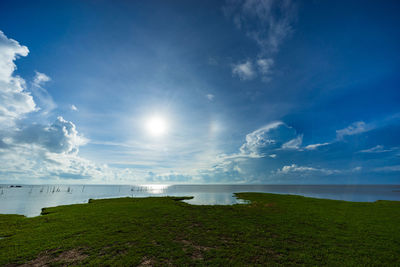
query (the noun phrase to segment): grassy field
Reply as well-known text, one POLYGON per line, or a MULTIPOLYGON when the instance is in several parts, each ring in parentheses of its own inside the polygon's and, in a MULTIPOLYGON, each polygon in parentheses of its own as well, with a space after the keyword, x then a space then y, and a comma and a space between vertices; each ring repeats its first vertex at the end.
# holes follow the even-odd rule
POLYGON ((70 205, 44 209, 43 215, 32 218, 16 215, 0 215, 0 265, 12 266, 20 264, 37 265, 82 265, 155 266, 159 265, 181 266, 212 265, 234 266, 255 265, 314 265, 349 266, 353 265, 400 266, 400 202, 382 201, 371 203, 361 203, 308 198, 296 196, 255 193, 239 193, 238 197, 251 201, 251 204, 227 206, 196 206, 177 201, 183 198, 166 197, 156 198, 127 198, 100 200, 91 200, 89 204, 70 205))

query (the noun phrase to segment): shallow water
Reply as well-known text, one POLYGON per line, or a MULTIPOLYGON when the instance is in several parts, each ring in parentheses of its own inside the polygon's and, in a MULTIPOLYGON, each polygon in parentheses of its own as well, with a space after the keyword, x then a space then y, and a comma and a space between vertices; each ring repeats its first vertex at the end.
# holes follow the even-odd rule
POLYGON ((395 200, 400 201, 400 185, 131 185, 133 186, 124 185, 22 185, 22 187, 10 187, 10 185, 0 185, 0 214, 21 214, 29 217, 39 215, 43 207, 51 207, 61 205, 81 203, 87 203, 89 199, 124 197, 128 196, 133 197, 162 196, 193 196, 194 198, 185 202, 197 205, 227 205, 231 204, 244 203, 244 201, 234 198, 233 193, 238 192, 262 192, 284 194, 293 194, 311 197, 341 200, 354 201, 370 202, 378 200, 395 200))

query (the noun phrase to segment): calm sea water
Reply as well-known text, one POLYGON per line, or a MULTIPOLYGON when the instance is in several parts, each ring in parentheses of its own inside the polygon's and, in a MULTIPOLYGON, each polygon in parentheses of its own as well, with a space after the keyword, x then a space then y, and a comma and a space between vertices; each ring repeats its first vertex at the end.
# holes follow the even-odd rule
POLYGON ((8 185, 0 185, 0 214, 20 214, 30 217, 39 215, 43 207, 51 207, 61 205, 81 203, 87 203, 89 199, 124 197, 126 196, 135 197, 160 196, 193 196, 194 198, 185 202, 197 205, 227 205, 231 204, 244 203, 244 201, 234 197, 232 193, 239 192, 262 192, 284 194, 292 194, 320 198, 353 201, 370 202, 378 200, 393 200, 400 201, 400 185, 133 185, 135 186, 119 185, 23 185, 19 187, 8 185))

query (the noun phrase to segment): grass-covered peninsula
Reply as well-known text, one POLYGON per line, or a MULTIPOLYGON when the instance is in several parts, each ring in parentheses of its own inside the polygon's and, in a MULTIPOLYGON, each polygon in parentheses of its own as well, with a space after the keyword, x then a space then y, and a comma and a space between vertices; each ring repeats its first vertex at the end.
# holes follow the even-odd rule
POLYGON ((330 265, 334 266, 351 265, 400 266, 400 202, 382 201, 371 203, 362 203, 317 199, 297 196, 255 193, 239 193, 238 197, 251 201, 251 204, 227 206, 196 206, 177 201, 183 198, 168 197, 152 198, 125 198, 101 200, 91 200, 89 204, 70 205, 44 209, 41 216, 30 218, 18 215, 0 215, 0 265, 11 266, 22 264, 35 265, 88 265, 151 266, 155 265, 172 266, 218 265, 229 266, 260 265, 330 265))

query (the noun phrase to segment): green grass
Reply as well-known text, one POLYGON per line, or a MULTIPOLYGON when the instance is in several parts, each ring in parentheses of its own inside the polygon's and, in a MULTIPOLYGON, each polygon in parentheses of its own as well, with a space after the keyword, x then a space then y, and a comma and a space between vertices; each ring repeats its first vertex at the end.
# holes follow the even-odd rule
POLYGON ((237 196, 252 202, 247 205, 219 206, 196 206, 177 201, 182 198, 167 197, 155 198, 125 198, 101 200, 91 200, 89 204, 70 205, 44 209, 42 216, 32 218, 16 215, 0 215, 0 237, 6 237, 0 240, 0 265, 28 264, 73 265, 102 265, 135 266, 165 265, 178 266, 214 265, 229 266, 258 265, 308 265, 353 266, 357 265, 380 266, 400 266, 400 202, 390 201, 380 201, 372 203, 361 203, 309 198, 298 196, 255 193, 241 193, 237 196))

